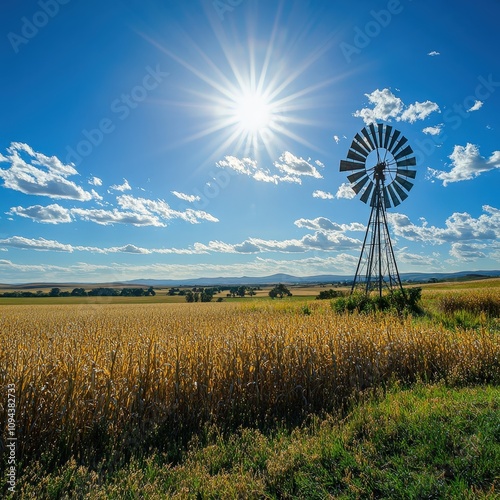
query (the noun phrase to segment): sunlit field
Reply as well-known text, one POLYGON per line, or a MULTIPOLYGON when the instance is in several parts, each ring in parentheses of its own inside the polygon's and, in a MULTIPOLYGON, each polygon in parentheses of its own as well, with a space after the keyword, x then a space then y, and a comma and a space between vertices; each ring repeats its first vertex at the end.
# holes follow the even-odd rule
MULTIPOLYGON (((500 380, 500 336, 494 326, 498 308, 481 313, 479 303, 499 304, 498 289, 459 292, 425 292, 436 311, 445 304, 448 309, 453 301, 483 318, 476 328, 450 327, 438 321, 391 314, 335 314, 329 300, 249 300, 227 303, 166 304, 142 303, 23 305, 1 306, 0 327, 0 380, 3 388, 14 383, 16 398, 17 461, 19 470, 38 462, 49 471, 71 459, 91 467, 103 461, 112 469, 146 453, 163 453, 166 460, 174 463, 182 459, 182 450, 194 437, 213 425, 223 433, 247 427, 264 431, 279 427, 301 425, 309 416, 340 412, 361 394, 398 384, 442 382, 450 386, 497 384, 500 380)), ((6 429, 6 404, 0 406, 0 424, 6 429)))

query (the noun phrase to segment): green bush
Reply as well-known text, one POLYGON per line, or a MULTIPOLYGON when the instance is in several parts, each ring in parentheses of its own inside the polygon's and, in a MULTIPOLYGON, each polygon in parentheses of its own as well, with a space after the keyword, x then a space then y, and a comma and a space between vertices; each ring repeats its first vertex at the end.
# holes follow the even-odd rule
POLYGON ((333 300, 331 304, 334 311, 338 313, 348 312, 371 313, 379 311, 391 311, 400 314, 408 313, 415 314, 421 314, 422 310, 420 303, 422 288, 408 288, 410 289, 395 290, 384 295, 368 295, 363 293, 357 292, 345 297, 339 297, 333 300))

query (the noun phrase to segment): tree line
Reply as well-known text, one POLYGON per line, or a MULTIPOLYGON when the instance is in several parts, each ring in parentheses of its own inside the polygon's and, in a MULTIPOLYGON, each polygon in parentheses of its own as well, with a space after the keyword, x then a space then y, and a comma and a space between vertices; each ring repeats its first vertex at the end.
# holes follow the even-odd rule
POLYGON ((48 292, 38 291, 34 292, 26 291, 21 291, 5 292, 0 296, 5 297, 21 298, 42 297, 75 297, 98 296, 153 296, 157 294, 152 287, 146 289, 142 288, 128 288, 118 289, 103 287, 94 288, 88 291, 83 288, 75 288, 71 291, 61 291, 61 288, 54 287, 48 292))

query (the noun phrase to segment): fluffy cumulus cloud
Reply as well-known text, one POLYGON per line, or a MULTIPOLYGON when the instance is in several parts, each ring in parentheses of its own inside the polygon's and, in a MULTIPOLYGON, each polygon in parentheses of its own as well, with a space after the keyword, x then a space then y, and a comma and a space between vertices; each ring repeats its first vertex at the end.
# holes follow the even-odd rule
POLYGON ((64 164, 55 156, 50 157, 35 151, 25 143, 12 142, 5 156, 0 154, 0 163, 7 163, 11 165, 6 169, 0 168, 0 177, 4 183, 4 187, 31 195, 46 196, 55 199, 68 199, 82 201, 88 201, 93 198, 93 194, 83 189, 74 182, 67 178, 79 174, 72 164, 64 164))
POLYGON ((317 178, 322 178, 322 176, 316 168, 310 163, 310 159, 306 160, 295 156, 289 152, 285 152, 280 156, 279 161, 274 162, 274 166, 280 171, 293 177, 310 176, 317 178))
POLYGON ((36 205, 24 208, 20 206, 12 207, 8 213, 10 214, 32 219, 37 222, 55 224, 66 223, 73 222, 69 210, 57 204, 52 204, 47 206, 36 205))
POLYGON ((378 121, 376 120, 388 121, 392 118, 399 116, 403 109, 403 104, 402 100, 394 95, 389 89, 386 88, 382 90, 377 89, 369 94, 365 94, 373 108, 364 108, 355 112, 353 116, 362 118, 366 124, 369 124, 378 121))
POLYGON ((425 134, 430 135, 438 135, 440 134, 442 130, 443 124, 439 124, 435 126, 432 126, 426 127, 421 131, 425 134))
POLYGON ((328 192, 327 192, 320 190, 315 190, 312 195, 314 198, 327 199, 333 199, 334 197, 334 195, 328 192))
POLYGON ((452 153, 449 157, 452 161, 450 171, 442 171, 428 168, 428 176, 442 181, 444 186, 450 183, 474 179, 483 173, 500 167, 500 151, 494 151, 488 159, 481 156, 477 145, 467 143, 466 146, 456 145, 452 153))
POLYGON ((110 188, 112 190, 123 192, 128 191, 132 189, 127 179, 123 179, 123 183, 119 185, 111 185, 110 188))
POLYGON ((344 183, 339 186, 339 187, 335 196, 338 199, 353 199, 356 195, 356 194, 349 183, 344 183))
POLYGON ((474 244, 460 243, 452 243, 450 252, 450 256, 460 261, 466 262, 477 261, 475 260, 486 258, 487 256, 484 250, 488 248, 488 246, 483 244, 474 244))
POLYGON ((435 103, 428 100, 424 102, 416 102, 405 107, 403 101, 392 93, 387 87, 382 90, 377 89, 369 94, 365 94, 368 98, 369 102, 373 107, 368 107, 355 111, 353 116, 362 118, 365 124, 373 123, 379 120, 384 121, 389 121, 393 118, 398 121, 406 121, 412 123, 418 120, 423 120, 433 112, 439 112, 439 106, 435 103))
POLYGON ((88 184, 96 186, 102 186, 102 180, 99 178, 94 176, 88 180, 88 184))
POLYGON ((310 176, 316 178, 322 178, 322 176, 316 167, 324 168, 324 164, 317 159, 313 164, 310 159, 306 160, 286 151, 279 158, 273 165, 276 169, 277 173, 271 172, 271 170, 260 167, 257 161, 249 158, 240 159, 233 156, 228 156, 216 163, 217 167, 225 169, 235 173, 246 175, 257 181, 277 184, 281 182, 294 183, 301 184, 303 176, 310 176))
POLYGON ((432 51, 427 54, 427 55, 433 57, 438 56, 441 54, 437 51, 432 51))
POLYGON ((439 106, 435 103, 428 100, 424 102, 417 102, 408 106, 401 115, 396 118, 399 121, 406 121, 410 123, 413 123, 418 120, 423 120, 429 116, 432 112, 439 111, 439 106))
POLYGON ((205 211, 189 209, 182 211, 173 210, 164 200, 153 200, 134 197, 130 195, 122 195, 117 198, 119 206, 123 209, 127 209, 138 214, 148 215, 161 218, 162 220, 167 221, 174 219, 181 219, 192 224, 196 224, 203 220, 210 222, 218 222, 218 219, 205 211))
POLYGON ((397 213, 388 213, 387 216, 390 222, 395 235, 414 241, 426 242, 431 244, 454 243, 460 243, 478 241, 484 242, 488 240, 495 241, 500 238, 500 210, 485 204, 482 209, 485 213, 476 218, 465 212, 461 213, 456 212, 446 219, 444 227, 429 226, 425 220, 419 225, 414 224, 406 215, 397 213))

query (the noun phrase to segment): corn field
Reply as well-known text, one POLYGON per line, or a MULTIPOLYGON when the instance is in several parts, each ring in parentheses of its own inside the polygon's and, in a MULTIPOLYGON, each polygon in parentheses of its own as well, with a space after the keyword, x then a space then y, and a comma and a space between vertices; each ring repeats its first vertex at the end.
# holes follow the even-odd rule
MULTIPOLYGON (((228 430, 247 425, 264 427, 280 421, 299 422, 308 414, 334 411, 360 391, 399 380, 406 382, 442 379, 454 384, 500 381, 500 337, 486 330, 451 332, 440 327, 385 315, 337 315, 326 303, 308 302, 308 314, 304 314, 302 304, 261 302, 254 304, 215 303, 193 304, 3 306, 0 321, 0 380, 2 388, 14 383, 16 394, 16 428, 20 463, 47 455, 64 460, 72 456, 90 463, 98 460, 107 449, 125 457, 137 450, 161 450, 166 444, 187 438, 209 423, 228 430)), ((0 425, 6 429, 6 396, 0 402, 0 425)))

